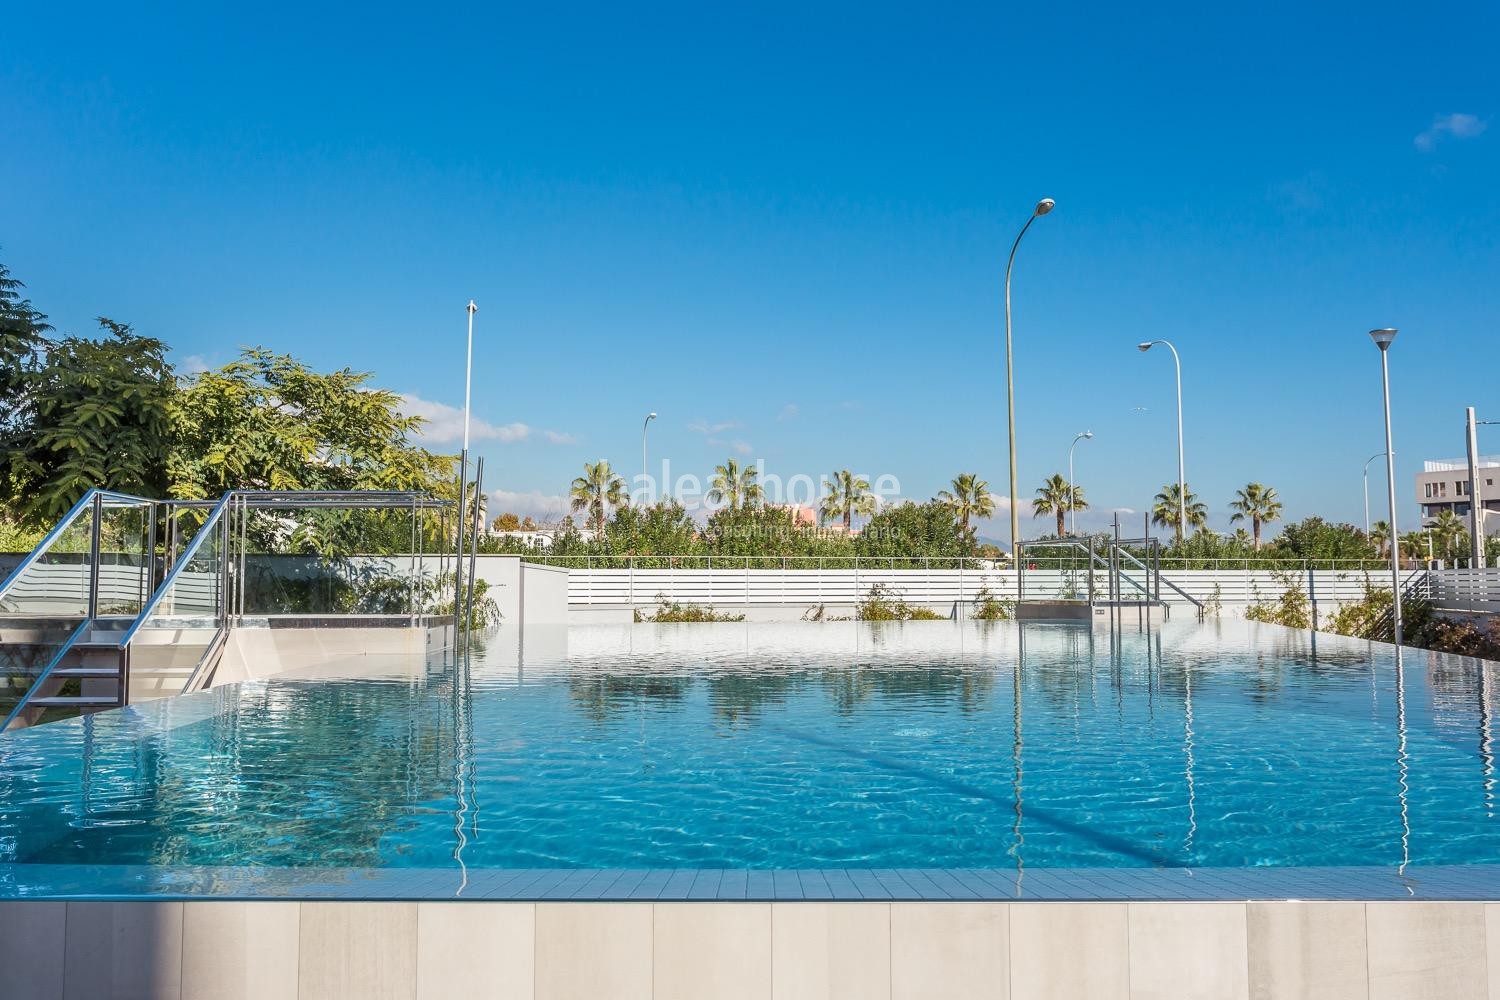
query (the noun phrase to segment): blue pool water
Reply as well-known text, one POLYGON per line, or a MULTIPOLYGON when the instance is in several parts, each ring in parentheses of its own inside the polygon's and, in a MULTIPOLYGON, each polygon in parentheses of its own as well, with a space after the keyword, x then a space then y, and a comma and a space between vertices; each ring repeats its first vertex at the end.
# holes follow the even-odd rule
POLYGON ((445 869, 584 868, 1042 868, 1440 865, 1500 862, 1490 708, 1497 664, 1407 649, 1399 666, 1393 647, 1233 621, 1168 623, 1156 631, 1003 623, 641 625, 500 631, 465 666, 375 664, 387 677, 256 681, 0 737, 0 863, 28 865, 171 865, 445 869))

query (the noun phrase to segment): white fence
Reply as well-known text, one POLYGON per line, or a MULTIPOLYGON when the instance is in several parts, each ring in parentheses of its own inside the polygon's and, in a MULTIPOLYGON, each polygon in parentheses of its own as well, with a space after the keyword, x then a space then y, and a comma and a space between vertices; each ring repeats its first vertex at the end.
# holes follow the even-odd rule
POLYGON ((1500 569, 1447 569, 1430 571, 1427 578, 1431 598, 1435 606, 1442 610, 1483 612, 1492 613, 1500 611, 1500 569))
MULTIPOLYGON (((660 600, 710 606, 854 604, 866 598, 877 585, 913 604, 944 604, 975 601, 983 589, 998 598, 1016 599, 1020 574, 1011 570, 973 568, 965 569, 764 569, 574 568, 569 571, 568 593, 571 606, 647 606, 660 600)), ((1378 573, 1356 570, 1300 569, 1274 572, 1262 569, 1164 571, 1160 597, 1168 603, 1190 603, 1172 584, 1198 601, 1238 605, 1274 600, 1291 587, 1299 587, 1317 604, 1348 602, 1363 597, 1367 580, 1377 587, 1386 582, 1378 573)), ((1087 571, 1029 570, 1025 574, 1026 597, 1087 597, 1089 584, 1087 571)), ((1135 600, 1145 580, 1139 569, 1127 572, 1122 597, 1135 600)), ((1095 570, 1093 583, 1098 599, 1107 599, 1108 572, 1095 570)))

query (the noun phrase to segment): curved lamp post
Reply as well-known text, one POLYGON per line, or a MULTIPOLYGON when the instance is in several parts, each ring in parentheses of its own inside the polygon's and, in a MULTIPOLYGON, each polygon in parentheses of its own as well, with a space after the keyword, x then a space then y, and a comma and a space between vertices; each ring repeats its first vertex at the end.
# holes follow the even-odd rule
POLYGON ((657 418, 657 413, 653 411, 648 414, 643 423, 642 441, 643 493, 643 506, 645 501, 646 493, 650 481, 647 454, 647 432, 650 422, 657 418))
POLYGON ((1049 213, 1055 206, 1055 200, 1045 197, 1037 203, 1031 216, 1018 234, 1010 251, 1005 274, 1004 290, 1008 433, 1009 451, 1010 514, 1011 554, 1014 561, 1020 534, 1018 501, 1014 392, 1010 286, 1013 264, 1020 242, 1035 219, 1049 213))
POLYGON ((1390 406, 1388 351, 1398 332, 1395 328, 1383 328, 1370 331, 1370 336, 1381 353, 1387 468, 1387 485, 1389 512, 1390 552, 1393 587, 1393 632, 1395 644, 1399 647, 1403 641, 1403 630, 1399 566, 1399 540, 1396 513, 1396 488, 1394 478, 1394 460, 1390 406))
POLYGON ((1185 501, 1186 502, 1181 381, 1180 357, 1174 345, 1166 340, 1157 340, 1138 344, 1138 349, 1143 352, 1149 351, 1154 345, 1164 345, 1171 351, 1176 369, 1179 490, 1179 520, 1177 526, 1177 538, 1180 543, 1184 537, 1186 528, 1185 501))
POLYGON ((1364 505, 1364 525, 1366 537, 1370 534, 1371 528, 1368 489, 1368 470, 1370 463, 1379 458, 1385 457, 1385 451, 1373 455, 1365 462, 1363 473, 1364 505))
POLYGON ((1076 490, 1074 475, 1073 453, 1077 443, 1081 440, 1087 440, 1093 437, 1092 431, 1087 430, 1076 435, 1071 444, 1069 450, 1069 508, 1071 526, 1070 530, 1073 535, 1077 535, 1076 526, 1076 511, 1074 507, 1074 494, 1076 490))

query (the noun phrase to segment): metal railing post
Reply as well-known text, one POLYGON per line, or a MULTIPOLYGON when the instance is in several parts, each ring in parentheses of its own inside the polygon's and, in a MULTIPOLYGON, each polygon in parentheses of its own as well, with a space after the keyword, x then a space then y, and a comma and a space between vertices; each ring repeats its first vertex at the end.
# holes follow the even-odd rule
POLYGON ((88 616, 91 620, 97 617, 99 587, 101 571, 102 495, 95 494, 91 514, 91 544, 90 553, 91 565, 89 589, 87 601, 88 616))

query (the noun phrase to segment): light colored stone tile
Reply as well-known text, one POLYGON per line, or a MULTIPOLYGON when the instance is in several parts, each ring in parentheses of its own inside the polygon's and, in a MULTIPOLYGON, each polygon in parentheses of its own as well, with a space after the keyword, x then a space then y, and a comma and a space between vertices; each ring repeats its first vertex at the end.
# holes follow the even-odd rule
POLYGON ((1068 903, 1036 902, 1011 904, 1009 917, 1011 982, 1014 997, 1029 1000, 1127 1000, 1129 993, 1129 924, 1126 903, 1068 903))
POLYGON ((414 1000, 416 987, 417 904, 406 902, 336 902, 301 902, 299 937, 299 997, 320 1000, 414 1000))
POLYGON ((535 997, 542 1000, 648 1000, 652 994, 653 932, 653 906, 649 903, 596 903, 564 902, 536 904, 535 997))
POLYGON ((460 997, 470 1000, 531 1000, 534 991, 535 907, 530 903, 472 902, 425 902, 418 904, 417 961, 417 1000, 447 1000, 460 997))
POLYGON ((60 1000, 63 996, 63 968, 66 931, 66 904, 61 902, 29 901, 2 901, 0 905, 0 976, 4 977, 4 995, 19 1000, 60 1000))
POLYGON ((1253 902, 1247 904, 1247 940, 1251 1000, 1366 1000, 1369 992, 1364 903, 1356 902, 1286 902, 1253 902))
POLYGON ((1008 908, 1006 903, 956 902, 900 902, 891 904, 890 926, 891 952, 891 995, 894 1000, 1004 1000, 1010 996, 1008 963, 1009 941, 1008 908))
POLYGON ((258 901, 254 902, 191 902, 184 904, 182 977, 184 997, 194 1000, 298 1000, 299 902, 258 901))
POLYGON ((808 902, 772 903, 772 995, 775 1000, 880 1000, 890 997, 890 903, 808 902))
POLYGON ((1365 947, 1365 903, 1298 903, 1291 901, 1284 903, 1245 903, 1245 923, 1250 961, 1250 1000, 1365 1000, 1370 994, 1370 955, 1365 947))
POLYGON ((1246 909, 1244 903, 1201 903, 1147 902, 1128 904, 1131 1000, 1235 1000, 1248 997, 1246 909))
POLYGON ((702 903, 657 903, 654 908, 654 1000, 767 1000, 771 995, 771 903, 702 903))
POLYGON ((1489 1000, 1500 1000, 1500 904, 1485 904, 1485 919, 1487 943, 1487 962, 1489 985, 1489 1000))
POLYGON ((1483 1000, 1488 995, 1485 914, 1485 904, 1474 902, 1373 902, 1366 905, 1371 1000, 1483 1000))
POLYGON ((68 902, 64 968, 64 995, 67 1000, 96 1000, 107 997, 117 1000, 176 1000, 182 996, 180 979, 182 948, 183 904, 134 902, 68 902))

